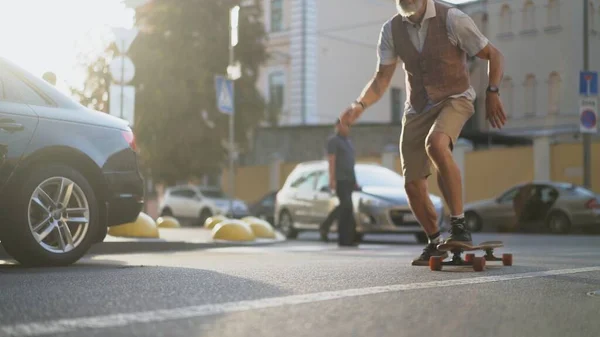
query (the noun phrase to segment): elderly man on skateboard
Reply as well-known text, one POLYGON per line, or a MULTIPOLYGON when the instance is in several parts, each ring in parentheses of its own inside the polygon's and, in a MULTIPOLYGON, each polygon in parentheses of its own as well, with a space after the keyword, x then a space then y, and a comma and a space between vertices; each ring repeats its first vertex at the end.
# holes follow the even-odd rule
POLYGON ((452 156, 452 150, 466 121, 473 115, 475 92, 471 85, 467 65, 467 55, 489 60, 489 84, 486 91, 486 117, 493 127, 499 128, 505 123, 506 118, 499 94, 498 86, 503 76, 503 56, 478 29, 471 18, 460 10, 432 0, 396 0, 398 13, 383 25, 378 44, 378 65, 376 73, 356 101, 341 114, 342 122, 353 124, 367 108, 377 102, 387 89, 395 71, 397 63, 401 61, 406 74, 407 103, 405 109, 399 148, 406 191, 412 211, 428 236, 429 242, 420 256, 413 260, 413 265, 427 265, 431 256, 447 257, 447 252, 438 250, 438 243, 454 241, 472 243, 471 235, 465 225, 462 201, 461 174, 452 156), (437 172, 438 183, 451 213, 451 227, 448 239, 444 241, 437 225, 436 213, 427 191, 427 178, 431 173, 431 163, 437 172))

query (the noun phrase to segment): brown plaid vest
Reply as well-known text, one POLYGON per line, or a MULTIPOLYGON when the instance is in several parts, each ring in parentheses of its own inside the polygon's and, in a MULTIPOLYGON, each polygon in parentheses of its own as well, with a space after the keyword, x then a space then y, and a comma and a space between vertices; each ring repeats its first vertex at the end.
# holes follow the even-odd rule
POLYGON ((403 21, 401 15, 396 15, 392 20, 392 32, 396 53, 404 63, 403 67, 406 73, 406 90, 411 104, 417 112, 422 112, 430 98, 435 104, 451 96, 465 92, 470 87, 470 81, 466 59, 466 53, 451 43, 448 37, 446 22, 448 10, 452 7, 435 2, 436 16, 430 19, 426 39, 420 54, 411 41, 406 26, 411 23, 403 21))

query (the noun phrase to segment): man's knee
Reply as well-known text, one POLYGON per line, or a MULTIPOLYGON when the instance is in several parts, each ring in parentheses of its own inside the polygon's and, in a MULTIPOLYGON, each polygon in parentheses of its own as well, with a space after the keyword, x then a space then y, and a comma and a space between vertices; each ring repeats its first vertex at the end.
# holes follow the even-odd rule
POLYGON ((430 158, 436 158, 442 155, 447 151, 451 149, 452 144, 451 140, 449 136, 443 133, 439 132, 432 132, 426 139, 426 149, 427 153, 430 158))
POLYGON ((426 194, 427 188, 427 181, 424 177, 423 179, 419 179, 410 181, 405 184, 405 190, 409 198, 414 200, 419 198, 426 194))

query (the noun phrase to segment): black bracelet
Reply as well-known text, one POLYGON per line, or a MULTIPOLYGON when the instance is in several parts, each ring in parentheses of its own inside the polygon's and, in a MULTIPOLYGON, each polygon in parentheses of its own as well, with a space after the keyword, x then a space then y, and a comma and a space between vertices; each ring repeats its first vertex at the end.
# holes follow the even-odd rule
POLYGON ((366 106, 362 101, 356 100, 353 102, 362 106, 361 107, 364 109, 362 110, 366 109, 366 106))

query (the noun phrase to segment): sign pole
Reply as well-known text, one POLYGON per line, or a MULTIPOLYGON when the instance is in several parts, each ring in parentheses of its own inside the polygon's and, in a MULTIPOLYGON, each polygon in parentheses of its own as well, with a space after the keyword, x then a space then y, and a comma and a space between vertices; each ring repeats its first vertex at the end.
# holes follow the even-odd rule
MULTIPOLYGON (((235 195, 235 184, 234 161, 234 131, 235 133, 234 124, 234 113, 231 113, 229 117, 229 160, 230 196, 229 209, 231 213, 231 217, 234 217, 233 202, 235 195)), ((230 32, 229 55, 229 66, 233 66, 234 62, 234 48, 238 42, 238 31, 239 13, 240 7, 236 6, 230 9, 230 32)), ((233 88, 232 93, 232 98, 235 97, 235 87, 232 83, 233 88)), ((232 102, 236 102, 234 98, 232 102)))
MULTIPOLYGON (((583 185, 588 188, 591 188, 591 134, 587 132, 583 134, 583 168, 584 174, 583 181, 583 185)), ((583 13, 583 35, 583 65, 584 71, 589 71, 589 23, 588 16, 589 4, 589 0, 584 0, 583 13)), ((587 94, 589 95, 591 81, 588 81, 587 90, 587 94)))

